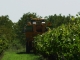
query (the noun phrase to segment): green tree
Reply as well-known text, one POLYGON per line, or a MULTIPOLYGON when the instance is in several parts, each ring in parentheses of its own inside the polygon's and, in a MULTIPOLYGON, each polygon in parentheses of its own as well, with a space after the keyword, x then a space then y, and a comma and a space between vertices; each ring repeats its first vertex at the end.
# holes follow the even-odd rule
POLYGON ((51 15, 45 18, 52 23, 53 28, 55 28, 63 24, 68 24, 66 23, 70 22, 70 15, 68 16, 62 16, 60 13, 59 15, 53 14, 55 15, 51 15))
POLYGON ((4 50, 5 48, 9 46, 9 45, 12 41, 13 37, 13 24, 11 20, 9 19, 8 15, 4 16, 0 16, 0 52, 4 50))

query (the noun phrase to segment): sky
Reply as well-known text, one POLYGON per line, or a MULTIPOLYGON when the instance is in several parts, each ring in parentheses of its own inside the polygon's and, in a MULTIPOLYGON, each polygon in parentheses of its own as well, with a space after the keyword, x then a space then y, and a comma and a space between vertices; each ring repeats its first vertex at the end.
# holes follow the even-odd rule
POLYGON ((14 22, 18 22, 18 20, 22 17, 24 13, 29 13, 27 12, 36 13, 38 15, 43 17, 56 14, 58 15, 59 14, 65 15, 66 16, 70 14, 72 15, 76 15, 80 10, 80 0, 0 0, 0 16, 4 15, 8 15, 10 19, 14 22))

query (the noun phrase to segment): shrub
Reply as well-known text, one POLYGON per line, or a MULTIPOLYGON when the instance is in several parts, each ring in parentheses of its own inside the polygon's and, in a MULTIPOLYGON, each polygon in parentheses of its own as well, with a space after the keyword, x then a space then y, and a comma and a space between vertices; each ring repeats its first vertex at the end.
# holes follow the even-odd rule
POLYGON ((53 59, 54 56, 56 58, 54 59, 62 60, 60 59, 71 60, 80 60, 80 56, 79 58, 80 54, 80 25, 79 20, 74 20, 76 21, 71 22, 67 25, 64 25, 64 24, 55 29, 51 30, 50 30, 47 32, 41 35, 36 36, 34 39, 35 39, 34 42, 37 52, 43 55, 44 56, 45 54, 45 56, 53 59))

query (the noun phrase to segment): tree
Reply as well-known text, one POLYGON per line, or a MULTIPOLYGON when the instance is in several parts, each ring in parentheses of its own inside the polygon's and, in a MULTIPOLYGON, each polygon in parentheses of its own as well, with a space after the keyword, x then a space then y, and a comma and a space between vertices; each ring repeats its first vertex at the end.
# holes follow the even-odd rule
POLYGON ((4 50, 4 48, 5 50, 7 46, 8 48, 8 46, 11 42, 13 38, 13 24, 11 20, 9 19, 8 15, 4 16, 0 16, 0 52, 4 50))
POLYGON ((53 14, 55 15, 51 15, 47 17, 47 20, 51 22, 53 27, 51 28, 55 28, 63 24, 68 24, 66 23, 70 22, 70 15, 68 16, 62 16, 60 13, 59 15, 53 14))

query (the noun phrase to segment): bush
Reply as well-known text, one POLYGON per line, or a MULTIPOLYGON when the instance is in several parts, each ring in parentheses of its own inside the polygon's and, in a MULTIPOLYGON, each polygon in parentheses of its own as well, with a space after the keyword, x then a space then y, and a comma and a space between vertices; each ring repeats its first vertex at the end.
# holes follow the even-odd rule
POLYGON ((51 57, 53 59, 55 56, 55 59, 62 60, 62 59, 69 60, 80 60, 80 56, 79 58, 80 54, 80 25, 79 20, 76 20, 71 22, 67 25, 64 25, 64 24, 55 29, 51 30, 50 30, 47 32, 41 35, 39 35, 34 38, 36 40, 34 42, 37 52, 43 55, 44 57, 44 54, 46 58, 47 56, 50 60, 51 57))
POLYGON ((2 35, 0 38, 0 54, 6 49, 8 48, 8 42, 6 38, 5 39, 5 35, 2 35))

